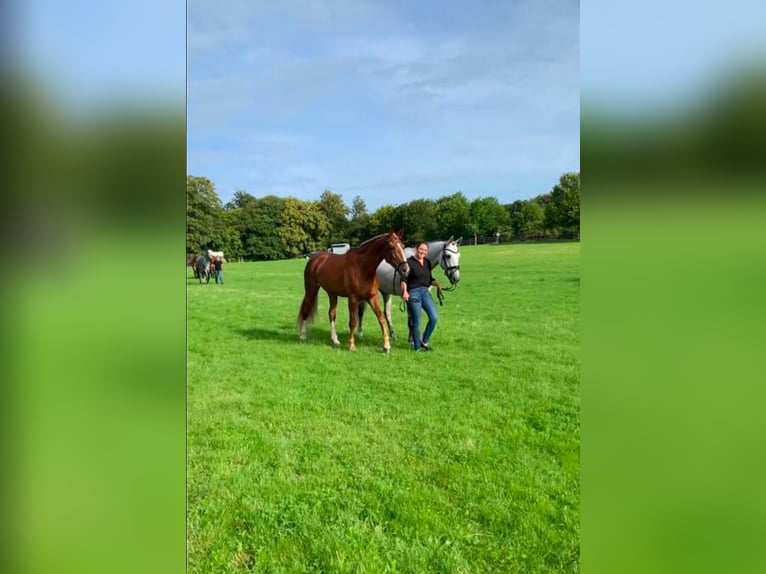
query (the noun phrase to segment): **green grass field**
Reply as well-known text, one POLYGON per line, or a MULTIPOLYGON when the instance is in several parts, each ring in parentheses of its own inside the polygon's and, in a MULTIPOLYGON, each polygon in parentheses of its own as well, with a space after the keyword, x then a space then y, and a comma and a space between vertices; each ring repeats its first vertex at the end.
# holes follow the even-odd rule
MULTIPOLYGON (((224 285, 199 285, 187 267, 188 381, 188 568, 193 573, 249 572, 414 573, 579 572, 579 293, 580 243, 463 246, 460 287, 447 295, 429 353, 411 353, 406 342, 406 317, 395 300, 394 323, 399 335, 389 356, 381 353, 382 337, 372 312, 365 313, 365 337, 357 340, 357 352, 348 351, 347 300, 340 299, 337 326, 342 345, 335 349, 330 341, 326 294, 320 290, 318 314, 305 342, 298 340, 295 321, 303 293, 303 259, 226 265, 224 285)), ((441 268, 433 276, 447 284, 441 268)))

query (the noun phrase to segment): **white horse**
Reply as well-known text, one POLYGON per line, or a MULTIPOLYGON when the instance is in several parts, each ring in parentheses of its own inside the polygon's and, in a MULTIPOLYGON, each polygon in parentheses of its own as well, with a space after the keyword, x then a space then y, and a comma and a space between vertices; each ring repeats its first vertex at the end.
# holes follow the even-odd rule
MULTIPOLYGON (((460 257, 459 246, 463 237, 455 240, 451 237, 446 241, 428 242, 428 253, 426 257, 434 268, 441 266, 452 286, 456 286, 460 279, 460 257)), ((392 294, 402 295, 400 283, 402 279, 397 271, 384 260, 377 268, 377 274, 379 281, 379 290, 383 297, 384 303, 384 312, 391 338, 396 340, 396 335, 391 320, 392 294)), ((363 328, 362 324, 364 308, 364 301, 358 307, 358 327, 357 332, 358 336, 363 337, 363 328)), ((405 256, 408 258, 416 253, 416 249, 411 247, 405 250, 405 256)))
POLYGON ((217 258, 221 259, 225 264, 226 261, 224 257, 224 252, 222 251, 213 251, 209 249, 208 249, 206 253, 208 259, 212 260, 213 258, 217 258))

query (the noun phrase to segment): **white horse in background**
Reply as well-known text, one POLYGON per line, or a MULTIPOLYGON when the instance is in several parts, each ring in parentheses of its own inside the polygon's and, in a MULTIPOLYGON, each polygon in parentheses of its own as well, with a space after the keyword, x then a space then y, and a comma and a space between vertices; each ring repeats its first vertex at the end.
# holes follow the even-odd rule
POLYGON ((224 252, 222 251, 213 251, 209 249, 206 252, 207 258, 210 260, 214 259, 212 258, 217 258, 221 259, 224 263, 226 263, 226 259, 224 257, 224 252))
MULTIPOLYGON (((452 286, 456 286, 460 279, 460 257, 459 246, 463 237, 455 240, 451 237, 446 241, 428 242, 428 253, 426 257, 431 263, 433 269, 440 265, 452 286)), ((384 303, 384 312, 391 338, 396 340, 396 335, 391 320, 392 294, 402 295, 400 283, 402 279, 398 272, 384 260, 377 268, 377 274, 379 281, 379 290, 383 297, 384 303)), ((363 325, 364 301, 358 307, 358 324, 357 333, 359 337, 363 336, 363 325)), ((405 256, 408 258, 416 253, 416 248, 410 247, 405 250, 405 256)))

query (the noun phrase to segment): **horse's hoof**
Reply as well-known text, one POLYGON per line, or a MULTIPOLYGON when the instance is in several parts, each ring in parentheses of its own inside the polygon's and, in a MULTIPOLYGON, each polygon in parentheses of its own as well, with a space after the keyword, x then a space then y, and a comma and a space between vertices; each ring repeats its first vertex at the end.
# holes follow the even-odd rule
POLYGON ((390 353, 390 348, 388 348, 384 347, 383 349, 383 353, 388 354, 390 353))
POLYGON ((349 347, 350 352, 351 351, 355 351, 354 352, 356 351, 356 347, 349 347))

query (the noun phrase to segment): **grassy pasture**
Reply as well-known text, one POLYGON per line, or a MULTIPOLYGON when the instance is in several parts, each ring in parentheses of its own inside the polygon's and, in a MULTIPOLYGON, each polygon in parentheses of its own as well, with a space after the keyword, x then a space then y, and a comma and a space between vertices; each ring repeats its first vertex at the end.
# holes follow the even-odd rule
MULTIPOLYGON (((468 246, 462 247, 461 284, 445 298, 430 353, 411 353, 406 342, 406 316, 395 308, 394 321, 400 336, 389 355, 381 354, 382 336, 372 313, 365 313, 365 335, 355 352, 348 351, 347 300, 340 299, 337 325, 342 345, 335 349, 330 342, 326 295, 320 290, 318 314, 305 342, 297 340, 296 317, 303 294, 302 273, 306 260, 227 264, 224 285, 199 285, 187 267, 188 413, 188 564, 190 572, 430 572, 579 572, 579 243, 468 246)), ((442 270, 433 273, 447 284, 442 270)))

